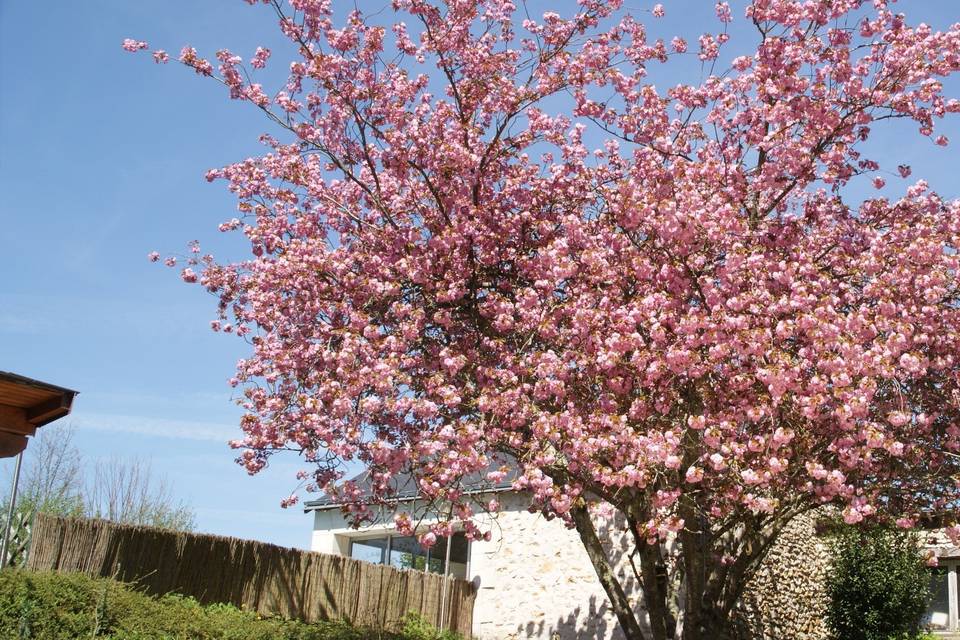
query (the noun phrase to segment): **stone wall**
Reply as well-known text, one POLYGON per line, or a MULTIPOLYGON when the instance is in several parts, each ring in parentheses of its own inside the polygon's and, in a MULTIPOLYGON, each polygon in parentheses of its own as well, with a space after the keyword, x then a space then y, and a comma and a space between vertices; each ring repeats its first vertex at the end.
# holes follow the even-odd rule
POLYGON ((828 603, 825 582, 829 568, 829 552, 824 540, 815 535, 815 521, 818 516, 814 513, 795 518, 781 535, 775 546, 771 549, 761 568, 746 589, 739 612, 743 638, 750 640, 777 640, 786 639, 811 640, 827 640, 829 636, 824 617, 828 603))

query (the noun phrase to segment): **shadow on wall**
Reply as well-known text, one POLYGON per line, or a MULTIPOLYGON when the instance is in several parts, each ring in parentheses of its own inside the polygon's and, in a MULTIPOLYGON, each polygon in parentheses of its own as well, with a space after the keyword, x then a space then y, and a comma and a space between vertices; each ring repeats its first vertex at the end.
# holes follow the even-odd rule
MULTIPOLYGON (((827 600, 824 586, 829 564, 829 555, 825 545, 815 535, 815 524, 818 512, 798 517, 788 525, 747 587, 737 611, 734 633, 746 640, 765 640, 781 638, 802 638, 806 640, 827 640, 829 635, 824 619, 827 600)), ((580 602, 550 625, 543 621, 526 623, 517 627, 517 637, 551 640, 623 639, 623 634, 606 597, 590 588, 590 598, 580 602)), ((632 538, 619 517, 607 523, 597 522, 598 536, 603 540, 615 573, 619 578, 645 632, 649 633, 649 624, 644 614, 641 591, 628 557, 632 549, 632 538)))
MULTIPOLYGON (((613 640, 623 640, 624 636, 619 626, 606 598, 601 599, 596 596, 591 596, 584 612, 582 607, 578 607, 565 616, 559 619, 548 634, 543 633, 542 629, 533 629, 529 623, 527 629, 528 637, 535 637, 548 638, 552 640, 594 640, 598 638, 609 638, 613 640)), ((542 627, 542 622, 537 626, 542 627)))
MULTIPOLYGON (((624 640, 624 635, 606 596, 595 593, 549 625, 544 621, 526 623, 517 629, 517 636, 523 638, 538 638, 544 640, 595 640, 599 639, 624 640)), ((647 620, 643 612, 641 591, 631 566, 629 555, 632 550, 632 540, 621 514, 610 520, 594 521, 598 536, 603 543, 612 566, 628 597, 635 606, 639 621, 645 632, 649 632, 647 620)))

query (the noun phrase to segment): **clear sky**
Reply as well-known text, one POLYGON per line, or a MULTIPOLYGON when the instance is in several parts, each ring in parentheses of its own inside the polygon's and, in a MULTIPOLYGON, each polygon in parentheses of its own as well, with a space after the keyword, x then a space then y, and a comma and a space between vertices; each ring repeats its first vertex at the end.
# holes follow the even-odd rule
MULTIPOLYGON (((187 42, 207 57, 223 46, 249 57, 259 44, 274 49, 273 69, 282 71, 290 59, 267 8, 233 0, 60 0, 52 2, 0 0, 0 255, 0 368, 80 390, 71 419, 77 428, 77 441, 89 465, 109 456, 141 456, 169 478, 177 495, 196 508, 199 530, 307 547, 312 521, 298 508, 281 510, 278 501, 294 488, 295 457, 277 458, 270 468, 252 479, 236 464, 225 442, 240 435, 227 381, 246 349, 239 339, 210 332, 216 302, 197 287, 184 286, 172 271, 146 261, 148 251, 184 253, 186 242, 195 239, 219 255, 236 255, 242 246, 215 231, 218 223, 235 215, 235 201, 221 183, 206 184, 204 171, 261 152, 256 137, 268 127, 251 105, 229 101, 222 86, 175 64, 155 66, 146 54, 130 55, 119 48, 124 37, 135 37, 175 54, 187 42)), ((955 170, 960 133, 956 120, 942 129, 955 143, 944 150, 914 136, 915 125, 889 127, 871 144, 877 156, 914 165, 914 176, 925 178, 946 197, 957 197, 960 186, 955 170)), ((666 0, 667 17, 657 24, 657 36, 680 33, 693 42, 704 28, 716 29, 709 0, 666 0)), ((898 3, 909 16, 939 27, 960 19, 960 6, 952 0, 919 0, 898 3)), ((658 70, 657 82, 665 86, 680 80, 658 70)), ((386 0, 361 1, 362 7, 390 6, 386 0)), ((628 2, 629 8, 648 9, 654 3, 628 2)), ((892 196, 903 181, 888 179, 892 196)), ((10 474, 11 464, 4 463, 0 474, 10 474)))

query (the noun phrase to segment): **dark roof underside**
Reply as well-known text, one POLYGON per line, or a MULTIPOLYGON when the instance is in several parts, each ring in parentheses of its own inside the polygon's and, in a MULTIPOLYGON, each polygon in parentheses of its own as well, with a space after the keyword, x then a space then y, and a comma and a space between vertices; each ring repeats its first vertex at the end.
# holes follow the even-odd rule
POLYGON ((34 435, 36 429, 70 414, 76 391, 0 370, 0 457, 10 457, 18 454, 26 448, 28 437, 34 435))

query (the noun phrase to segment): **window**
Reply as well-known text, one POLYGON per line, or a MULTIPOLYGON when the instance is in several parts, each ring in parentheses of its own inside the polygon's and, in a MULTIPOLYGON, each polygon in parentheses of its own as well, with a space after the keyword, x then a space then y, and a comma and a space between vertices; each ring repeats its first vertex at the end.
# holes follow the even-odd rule
POLYGON ((958 563, 956 558, 941 558, 940 566, 932 569, 930 573, 931 601, 923 620, 924 624, 937 631, 958 631, 958 617, 957 584, 958 563))
POLYGON ((359 540, 352 541, 351 548, 351 558, 379 564, 383 564, 387 549, 387 542, 386 538, 377 538, 379 539, 359 540))
MULTIPOLYGON (((449 539, 450 546, 449 561, 449 567, 447 573, 461 579, 467 579, 467 568, 469 548, 469 543, 463 533, 457 533, 449 539)), ((445 538, 439 538, 437 542, 431 550, 431 557, 436 557, 440 559, 440 573, 443 573, 442 568, 442 562, 447 556, 446 548, 449 540, 445 538)))
POLYGON ((949 626, 950 601, 949 594, 949 572, 947 567, 939 567, 931 570, 931 599, 924 622, 938 630, 946 630, 949 626))
POLYGON ((375 538, 359 539, 352 539, 350 546, 350 557, 378 564, 387 564, 398 568, 425 571, 441 574, 448 574, 466 580, 469 548, 469 543, 462 532, 453 535, 449 540, 449 568, 444 571, 447 554, 448 539, 440 538, 432 548, 427 549, 420 545, 415 537, 389 535, 375 538))
POLYGON ((428 550, 422 547, 414 537, 408 537, 392 536, 390 539, 389 564, 397 568, 414 569, 423 571, 430 570, 437 573, 442 573, 442 568, 436 564, 430 565, 430 554, 428 550))

